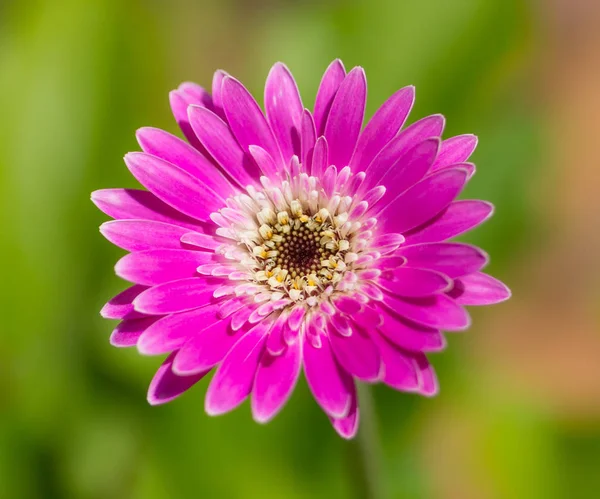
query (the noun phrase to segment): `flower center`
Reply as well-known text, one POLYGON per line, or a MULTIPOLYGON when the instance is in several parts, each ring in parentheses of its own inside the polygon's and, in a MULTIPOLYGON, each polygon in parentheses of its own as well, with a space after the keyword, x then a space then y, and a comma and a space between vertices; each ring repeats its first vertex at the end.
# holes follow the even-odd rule
POLYGON ((344 256, 349 247, 349 242, 341 237, 335 225, 335 221, 325 208, 311 216, 304 214, 297 200, 291 203, 295 209, 292 216, 286 211, 279 212, 273 224, 263 223, 259 229, 260 239, 252 250, 259 268, 255 275, 258 282, 266 282, 273 288, 290 288, 290 297, 294 299, 305 298, 318 289, 323 289, 329 284, 339 282, 345 269, 344 256))
POLYGON ((259 301, 304 301, 309 306, 315 306, 335 292, 351 289, 356 280, 355 267, 361 268, 364 248, 370 238, 370 234, 362 229, 363 219, 349 220, 349 213, 355 206, 353 197, 341 196, 336 192, 327 196, 317 178, 302 174, 273 186, 267 178, 261 178, 265 190, 249 187, 246 194, 241 194, 228 199, 226 208, 215 214, 214 220, 221 226, 216 233, 235 241, 235 246, 230 246, 220 251, 229 259, 238 261, 244 271, 229 278, 243 279, 245 275, 249 282, 237 291, 253 289, 259 301))

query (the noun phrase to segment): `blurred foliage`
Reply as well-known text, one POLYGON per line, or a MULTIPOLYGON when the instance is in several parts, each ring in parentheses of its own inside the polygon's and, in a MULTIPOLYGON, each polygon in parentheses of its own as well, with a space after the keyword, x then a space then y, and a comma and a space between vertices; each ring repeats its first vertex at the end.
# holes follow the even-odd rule
MULTIPOLYGON (((439 111, 447 116, 447 135, 475 132, 481 140, 474 159, 481 168, 465 194, 492 200, 498 209, 494 219, 468 238, 493 254, 492 273, 510 276, 510 264, 536 225, 525 194, 541 160, 540 115, 529 104, 525 86, 536 37, 530 12, 521 0, 511 0, 283 2, 274 0, 189 2, 96 0, 4 1, 0 6, 0 173, 3 269, 0 391, 0 497, 8 499, 254 497, 354 497, 351 459, 356 445, 339 440, 302 383, 281 415, 264 428, 252 422, 247 405, 227 416, 211 419, 203 411, 204 382, 167 407, 150 408, 145 401, 146 387, 160 361, 108 346, 111 325, 97 316, 101 305, 124 285, 110 271, 120 252, 101 238, 96 227, 105 219, 89 201, 89 192, 97 188, 136 185, 119 159, 135 147, 134 130, 146 124, 176 131, 168 106, 168 91, 187 78, 209 86, 213 69, 223 67, 244 81, 259 97, 270 64, 284 60, 296 75, 306 104, 311 106, 322 71, 333 58, 341 57, 347 66, 364 65, 369 79, 369 115, 398 87, 415 83, 418 93, 413 119, 439 111)), ((587 480, 594 480, 598 491, 597 468, 586 466, 585 455, 599 455, 599 441, 582 441, 516 392, 506 389, 491 394, 482 388, 487 375, 468 365, 463 338, 450 338, 450 351, 433 359, 442 380, 442 394, 430 401, 377 386, 375 392, 385 450, 385 472, 393 497, 432 497, 432 472, 421 449, 428 428, 458 407, 476 429, 477 441, 464 443, 474 462, 472 475, 493 484, 497 497, 522 498, 584 497, 587 480)), ((486 312, 480 311, 471 335, 484 334, 486 312)))

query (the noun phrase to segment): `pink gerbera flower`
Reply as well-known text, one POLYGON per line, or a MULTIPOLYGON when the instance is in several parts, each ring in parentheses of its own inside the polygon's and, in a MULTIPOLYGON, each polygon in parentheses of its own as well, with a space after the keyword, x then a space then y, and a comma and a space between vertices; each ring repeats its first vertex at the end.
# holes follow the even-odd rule
POLYGON ((151 404, 168 403, 216 368, 206 396, 206 411, 213 416, 230 411, 250 396, 253 418, 261 423, 270 420, 288 400, 302 369, 314 397, 341 436, 349 439, 356 433, 359 413, 354 380, 371 383, 380 381, 396 389, 431 396, 437 392, 437 380, 425 353, 443 350, 445 342, 442 332, 463 330, 471 324, 464 305, 489 305, 509 298, 509 290, 497 280, 481 272, 489 258, 481 249, 467 244, 446 241, 477 226, 492 215, 493 205, 479 200, 455 200, 476 169, 467 161, 476 146, 476 136, 464 135, 441 140, 445 119, 440 115, 428 116, 402 129, 414 101, 414 87, 403 87, 387 100, 362 130, 367 90, 364 70, 358 66, 347 74, 340 60, 333 61, 323 76, 312 113, 304 107, 292 75, 282 63, 273 66, 265 85, 265 115, 244 85, 221 70, 215 73, 211 95, 193 83, 184 83, 170 94, 173 113, 190 144, 162 130, 142 127, 136 135, 143 151, 126 154, 125 164, 146 190, 109 189, 93 192, 92 201, 114 221, 104 223, 100 230, 108 240, 129 252, 116 265, 117 275, 135 284, 108 302, 102 310, 103 317, 121 320, 110 338, 113 346, 136 346, 141 353, 151 355, 169 354, 150 384, 148 399, 151 404))

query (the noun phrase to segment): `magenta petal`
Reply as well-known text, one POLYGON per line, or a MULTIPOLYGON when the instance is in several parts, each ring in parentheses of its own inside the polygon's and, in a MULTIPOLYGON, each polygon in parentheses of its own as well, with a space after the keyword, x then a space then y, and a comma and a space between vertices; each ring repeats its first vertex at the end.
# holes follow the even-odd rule
POLYGON ((189 230, 180 226, 160 222, 145 220, 116 220, 103 223, 100 227, 100 231, 104 237, 117 246, 130 252, 142 251, 152 249, 182 249, 180 239, 184 234, 189 232, 189 230))
POLYGON ((321 136, 317 140, 315 145, 313 154, 312 163, 311 174, 318 178, 322 177, 328 167, 329 160, 328 151, 328 146, 325 137, 321 136))
POLYGON ((417 367, 411 354, 402 350, 390 342, 379 334, 374 334, 374 338, 380 351, 383 367, 383 375, 382 379, 385 384, 397 390, 404 391, 417 391, 419 388, 419 378, 417 372, 417 367))
POLYGON ((367 168, 373 159, 390 140, 394 137, 404 124, 413 105, 415 96, 415 90, 413 86, 408 86, 399 90, 386 101, 373 116, 361 134, 358 141, 356 148, 349 165, 354 172, 363 171, 367 168))
POLYGON ((393 312, 407 319, 432 328, 453 331, 459 331, 467 329, 470 324, 470 318, 466 310, 449 297, 443 294, 437 294, 429 297, 421 298, 406 298, 394 297, 387 295, 384 301, 385 305, 393 312))
POLYGON ((380 311, 373 306, 368 306, 363 307, 361 311, 351 314, 350 319, 360 326, 368 330, 378 326, 382 323, 382 319, 380 311))
POLYGON ((205 107, 212 110, 212 100, 210 95, 201 87, 193 83, 187 82, 180 85, 178 89, 170 92, 169 96, 171 108, 176 121, 185 136, 192 146, 193 146, 203 153, 205 150, 194 133, 189 123, 187 110, 190 105, 195 105, 205 107))
POLYGON ((272 419, 281 409, 291 395, 299 377, 302 364, 302 343, 298 341, 288 346, 286 350, 281 355, 273 356, 268 351, 263 352, 254 383, 251 401, 251 406, 254 419, 258 422, 265 423, 272 419))
POLYGON ((422 179, 433 163, 437 154, 440 142, 439 138, 431 138, 417 144, 405 153, 401 157, 382 177, 379 182, 386 187, 386 191, 378 204, 384 206, 397 196, 422 179))
POLYGON ((283 172, 276 164, 275 161, 267 151, 260 147, 255 145, 250 145, 248 148, 249 152, 264 175, 270 179, 274 180, 278 177, 282 176, 283 172))
POLYGON ((218 284, 216 281, 207 281, 207 279, 198 277, 192 277, 168 282, 152 287, 141 293, 133 302, 134 307, 137 311, 151 315, 164 315, 188 310, 206 305, 211 301, 214 291, 218 284))
POLYGON ((229 320, 219 320, 202 330, 181 347, 174 361, 173 368, 174 372, 181 374, 190 374, 202 371, 208 369, 221 362, 227 354, 244 333, 244 330, 233 331, 230 327, 229 320))
POLYGON ((101 189, 93 192, 91 196, 92 201, 102 212, 115 219, 142 219, 162 222, 180 226, 203 232, 204 223, 185 215, 160 200, 151 192, 135 189, 101 189))
POLYGON ((377 348, 366 332, 357 327, 353 328, 351 336, 343 336, 339 334, 330 327, 329 330, 329 337, 332 349, 340 365, 351 374, 362 381, 373 382, 377 380, 380 374, 381 362, 379 353, 377 348))
POLYGON ((405 258, 407 267, 428 269, 440 272, 452 278, 456 278, 462 276, 481 270, 489 261, 489 257, 484 251, 477 247, 463 243, 442 242, 438 243, 427 243, 401 247, 396 254, 405 258))
POLYGON ((316 133, 314 121, 310 111, 305 109, 303 112, 301 126, 301 153, 300 158, 305 172, 311 174, 311 169, 313 152, 316 141, 316 133))
POLYGON ((340 86, 346 77, 345 69, 340 59, 335 59, 329 66, 325 72, 321 81, 316 97, 313 115, 317 134, 317 137, 323 135, 327 119, 334 99, 340 86))
POLYGON ((332 425, 338 434, 343 438, 348 440, 354 438, 357 432, 359 424, 359 412, 358 403, 356 395, 356 390, 353 383, 353 392, 351 406, 348 415, 342 418, 334 419, 336 418, 330 418, 332 425))
POLYGON ((233 181, 237 182, 240 187, 244 187, 255 184, 260 175, 260 170, 248 155, 241 149, 228 125, 217 115, 202 107, 191 106, 188 111, 191 126, 201 142, 210 154, 223 169, 233 181))
POLYGON ((219 247, 223 245, 223 240, 219 240, 219 237, 212 236, 195 232, 187 232, 180 237, 180 242, 187 245, 204 250, 208 250, 213 251, 219 247))
POLYGON ((197 266, 211 262, 214 255, 206 252, 172 249, 157 249, 127 254, 118 261, 115 267, 115 271, 118 276, 133 283, 151 286, 178 279, 195 276, 197 266))
POLYGON ((154 355, 166 353, 181 347, 191 338, 197 335, 202 331, 219 320, 217 316, 217 306, 213 305, 190 311, 165 316, 146 329, 140 338, 137 345, 140 353, 147 355, 154 355))
POLYGON ((210 415, 219 415, 230 411, 242 403, 251 392, 259 362, 263 352, 268 327, 262 322, 256 326, 240 339, 228 353, 217 370, 207 390, 205 402, 205 410, 210 415))
POLYGON ((508 287, 500 281, 484 273, 478 272, 474 272, 455 280, 454 288, 448 293, 459 305, 489 305, 502 302, 510 298, 511 293, 508 287))
POLYGON ((415 354, 415 364, 417 367, 417 372, 419 380, 419 393, 429 397, 435 396, 439 391, 439 387, 437 377, 433 368, 424 354, 415 354))
POLYGON ((110 338, 110 344, 117 347, 128 347, 136 345, 142 333, 161 317, 142 317, 144 318, 139 318, 124 320, 119 323, 113 331, 110 338))
POLYGON ((148 401, 151 405, 157 405, 169 402, 176 398, 190 388, 205 376, 209 372, 207 371, 190 376, 179 376, 172 373, 171 366, 175 355, 171 354, 160 367, 151 382, 149 388, 147 397, 148 401))
POLYGON ((416 297, 421 297, 448 290, 452 285, 452 281, 446 276, 439 272, 418 268, 400 267, 384 271, 379 279, 378 284, 392 294, 401 296, 416 297))
POLYGON ((348 296, 343 295, 338 297, 333 301, 334 305, 340 312, 345 313, 350 315, 354 313, 359 312, 362 306, 359 301, 355 298, 348 296))
POLYGON ((491 217, 494 209, 492 204, 483 201, 475 200, 459 200, 450 204, 444 211, 434 218, 422 225, 413 229, 405 234, 407 244, 413 244, 431 242, 439 242, 459 235, 479 225, 491 217))
POLYGON ((463 188, 468 176, 468 171, 460 169, 444 169, 425 178, 397 197, 388 204, 381 213, 380 218, 386 232, 395 232, 402 233, 423 223, 439 213, 450 204, 463 188))
POLYGON ((195 149, 177 137, 157 128, 145 127, 138 129, 136 134, 139 144, 144 152, 159 158, 180 168, 203 182, 211 190, 223 197, 228 197, 236 192, 230 183, 214 165, 195 149))
POLYGON ((185 214, 201 220, 208 220, 211 212, 216 211, 224 206, 225 202, 221 194, 214 192, 202 181, 176 166, 158 158, 144 153, 128 153, 125 157, 125 162, 131 172, 138 181, 161 200, 185 214))
POLYGON ((431 169, 432 172, 452 164, 465 162, 471 156, 477 145, 477 136, 470 134, 463 135, 452 137, 442 142, 440 152, 438 157, 431 169))
POLYGON ((272 131, 256 101, 244 86, 234 78, 226 76, 222 84, 222 94, 224 110, 231 129, 242 148, 247 151, 250 145, 257 145, 267 151, 277 164, 283 166, 283 161, 280 150, 272 131))
POLYGON ((328 415, 335 418, 342 418, 348 415, 351 406, 353 383, 351 376, 338 365, 333 355, 329 341, 326 336, 321 336, 321 345, 316 349, 304 334, 303 343, 304 369, 307 382, 317 402, 328 415))
POLYGON ((383 324, 377 329, 390 341, 403 349, 415 352, 428 351, 426 352, 439 351, 445 348, 446 344, 443 336, 439 330, 421 325, 407 320, 392 313, 383 308, 379 310, 383 319, 383 324))
POLYGON ((144 315, 134 311, 132 302, 139 294, 147 288, 147 286, 133 285, 120 293, 107 302, 101 310, 100 314, 103 318, 110 319, 134 319, 142 317, 144 315))
POLYGON ((422 119, 414 123, 399 133, 396 137, 389 141, 366 168, 367 176, 363 185, 363 189, 367 189, 379 184, 380 179, 395 165, 402 156, 408 152, 411 148, 429 138, 439 137, 443 131, 444 125, 444 118, 440 115, 433 115, 422 119))
POLYGON ((356 66, 346 77, 340 86, 332 104, 326 124, 324 133, 329 147, 329 162, 340 169, 348 165, 351 157, 354 152, 361 129, 365 111, 367 87, 365 74, 362 68, 356 66))
POLYGON ((475 164, 466 162, 462 162, 460 163, 454 163, 439 169, 435 171, 438 171, 444 169, 456 168, 460 168, 466 170, 468 173, 468 177, 469 179, 475 174, 476 170, 475 164))
POLYGON ((303 106, 295 80, 287 67, 281 63, 276 63, 272 68, 267 78, 265 89, 264 104, 268 121, 280 147, 285 163, 289 161, 294 154, 300 156, 300 134, 303 110, 303 106))
POLYGON ((373 248, 380 252, 383 255, 394 252, 405 240, 405 238, 402 234, 392 233, 384 233, 376 237, 373 243, 373 248))
POLYGON ((218 70, 213 74, 212 87, 212 96, 214 112, 222 119, 225 120, 225 114, 223 109, 222 98, 222 83, 224 78, 229 74, 222 70, 218 70))

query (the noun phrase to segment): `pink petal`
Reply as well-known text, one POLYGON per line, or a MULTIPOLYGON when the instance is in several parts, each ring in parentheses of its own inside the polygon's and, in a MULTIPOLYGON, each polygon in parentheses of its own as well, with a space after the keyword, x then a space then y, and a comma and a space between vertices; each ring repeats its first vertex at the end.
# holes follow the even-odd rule
POLYGON ((265 423, 272 419, 281 409, 290 397, 299 377, 302 364, 302 343, 298 341, 288 346, 281 355, 273 356, 267 351, 263 352, 257 371, 252 392, 251 406, 254 419, 258 422, 265 423))
POLYGON ((205 410, 210 415, 219 415, 230 411, 242 403, 250 393, 254 382, 255 376, 264 348, 268 327, 264 322, 256 326, 240 339, 228 353, 217 370, 207 390, 205 402, 205 410))
POLYGON ((404 246, 397 251, 398 255, 406 259, 408 267, 428 269, 440 272, 452 278, 463 276, 482 269, 488 263, 489 259, 488 255, 482 250, 474 246, 462 243, 427 243, 409 246, 404 246))
POLYGON ((454 288, 448 293, 459 305, 489 305, 502 302, 510 298, 511 292, 505 284, 498 280, 484 273, 478 272, 474 272, 455 280, 454 288))
POLYGON ((137 345, 140 353, 147 355, 154 355, 166 353, 181 347, 191 338, 197 335, 212 324, 218 322, 217 311, 218 307, 215 305, 211 305, 202 308, 166 316, 156 322, 146 329, 140 338, 137 345))
POLYGON ((476 171, 476 167, 473 163, 465 162, 461 162, 457 163, 453 163, 447 166, 442 167, 435 171, 439 171, 444 169, 455 168, 459 168, 464 169, 468 171, 468 177, 469 179, 474 175, 476 171))
POLYGON ((405 234, 407 244, 412 244, 442 241, 459 235, 479 225, 491 217, 494 209, 492 204, 483 201, 475 200, 460 200, 452 203, 439 215, 405 234))
POLYGON ((202 153, 206 151, 194 133, 189 123, 187 110, 190 105, 202 106, 212 110, 212 100, 210 95, 201 87, 193 83, 187 82, 180 85, 178 89, 171 91, 169 95, 172 112, 180 128, 189 142, 202 153))
POLYGON ((415 364, 417 367, 417 372, 419 380, 419 393, 429 397, 435 396, 439 391, 439 387, 437 377, 433 368, 424 354, 415 354, 415 364))
POLYGON ((178 167, 156 157, 143 153, 128 153, 125 157, 125 162, 136 179, 150 191, 163 201, 185 214, 201 220, 208 220, 211 212, 216 211, 225 205, 224 198, 207 187, 205 183, 178 167))
POLYGON ((379 182, 386 187, 386 191, 379 203, 380 206, 384 206, 397 196, 422 179, 433 163, 436 157, 439 147, 440 142, 439 138, 430 138, 416 145, 406 152, 382 177, 379 182))
POLYGON ((183 234, 189 232, 188 229, 175 225, 159 222, 147 220, 116 220, 107 222, 100 226, 100 231, 104 237, 117 246, 130 252, 142 251, 152 249, 181 249, 182 247, 180 240, 183 234))
POLYGON ((334 306, 342 313, 351 314, 359 312, 362 306, 360 302, 355 298, 348 296, 342 295, 335 298, 333 301, 334 306))
POLYGON ((402 233, 423 223, 439 213, 450 204, 463 188, 468 176, 468 171, 460 169, 446 169, 430 175, 413 186, 390 202, 381 213, 379 218, 386 232, 393 232, 402 233))
POLYGON ((394 137, 404 124, 413 105, 415 96, 415 91, 414 86, 408 86, 399 90, 386 101, 373 116, 361 134, 357 144, 356 149, 349 165, 354 172, 363 171, 367 168, 373 159, 392 138, 394 137))
POLYGON ((436 161, 430 171, 435 171, 452 164, 465 162, 471 156, 477 145, 477 136, 470 134, 463 135, 452 137, 442 142, 440 153, 436 161))
POLYGON ((158 199, 155 195, 148 191, 133 189, 101 189, 93 192, 91 196, 92 201, 99 209, 112 218, 117 219, 144 219, 172 224, 203 232, 205 225, 201 222, 185 215, 158 199))
POLYGON ((304 171, 310 174, 311 170, 313 152, 316 141, 316 134, 314 121, 310 111, 305 109, 303 112, 301 124, 301 162, 304 168, 304 171))
POLYGON ((338 434, 343 438, 348 440, 354 438, 357 432, 359 424, 359 412, 358 403, 356 395, 356 390, 353 383, 353 392, 351 406, 348 415, 342 418, 334 419, 336 418, 330 418, 331 423, 338 434))
POLYGON ((380 311, 371 305, 367 305, 362 308, 359 312, 351 314, 349 318, 357 324, 365 329, 369 330, 380 325, 382 321, 380 311))
POLYGON ((444 117, 440 115, 433 115, 422 119, 414 123, 402 131, 385 146, 366 168, 367 176, 363 185, 363 189, 367 189, 379 184, 381 179, 398 161, 402 156, 408 152, 411 148, 429 138, 439 137, 443 131, 444 125, 444 117))
POLYGON ((288 318, 288 324, 291 330, 298 331, 301 325, 306 314, 306 309, 303 305, 298 305, 293 307, 288 318))
POLYGON ((332 104, 326 124, 324 133, 329 147, 329 162, 341 169, 349 163, 351 157, 354 152, 363 121, 366 102, 366 77, 363 68, 356 67, 349 73, 340 86, 332 104))
POLYGON ((405 241, 405 237, 401 234, 393 233, 385 233, 377 236, 373 243, 373 248, 380 252, 382 254, 386 254, 390 253, 394 251, 405 241))
POLYGON ((212 96, 214 112, 222 119, 224 120, 226 119, 225 114, 223 109, 222 98, 222 83, 224 78, 229 74, 222 70, 218 70, 213 74, 212 89, 212 96))
POLYGON ((346 77, 345 69, 340 59, 335 59, 329 66, 325 72, 321 81, 316 97, 313 115, 317 134, 317 136, 323 135, 327 119, 329 115, 332 104, 340 86, 346 77))
POLYGON ((271 179, 275 179, 282 176, 283 172, 269 153, 260 147, 255 145, 250 145, 248 148, 250 154, 264 175, 271 179))
POLYGON ((137 140, 144 152, 159 158, 180 168, 205 183, 207 188, 223 197, 227 197, 237 192, 214 164, 192 147, 177 137, 157 128, 145 127, 138 130, 136 134, 137 140))
POLYGON ((466 310, 459 305, 454 300, 443 294, 439 294, 423 298, 404 298, 394 297, 387 295, 384 302, 389 309, 395 313, 407 319, 432 328, 453 331, 459 331, 467 329, 470 324, 470 318, 466 310))
POLYGON ((385 384, 397 390, 413 392, 419 390, 419 380, 417 372, 417 367, 412 355, 402 350, 380 335, 375 333, 373 337, 376 342, 380 352, 383 366, 383 375, 382 379, 385 384))
POLYGON ((415 352, 426 351, 439 351, 446 347, 445 340, 439 330, 421 325, 407 320, 388 311, 383 308, 379 310, 383 319, 383 323, 378 329, 388 340, 403 349, 415 352))
POLYGON ((213 257, 211 253, 197 251, 170 249, 157 249, 127 254, 118 261, 115 267, 116 274, 123 279, 139 284, 151 286, 178 279, 195 276, 197 266, 211 262, 213 257))
POLYGON ((169 402, 176 398, 189 389, 206 375, 209 372, 207 371, 190 376, 179 376, 174 374, 171 369, 172 362, 175 354, 171 354, 160 367, 151 382, 149 388, 147 397, 148 401, 151 405, 157 405, 169 402))
POLYGON ((208 280, 204 278, 196 277, 192 277, 168 282, 152 287, 143 292, 132 302, 136 311, 152 315, 164 315, 194 309, 208 304, 211 300, 215 289, 221 282, 220 280, 208 280))
POLYGON ((293 155, 300 155, 300 134, 303 110, 303 106, 295 80, 287 67, 281 63, 276 63, 271 69, 266 81, 264 102, 267 119, 280 147, 285 163, 289 161, 293 155))
POLYGON ((231 130, 242 148, 247 151, 250 145, 258 145, 268 152, 278 165, 284 166, 280 150, 272 131, 256 101, 244 86, 234 78, 228 76, 223 79, 222 88, 223 105, 231 130))
POLYGON ((224 241, 218 237, 208 235, 195 232, 189 232, 185 231, 187 232, 181 236, 180 241, 181 243, 205 250, 209 250, 213 251, 222 246, 224 241))
POLYGON ((337 364, 332 352, 329 341, 326 336, 321 336, 321 344, 319 348, 315 348, 309 340, 307 335, 303 336, 303 346, 304 369, 307 382, 317 402, 328 415, 335 418, 342 418, 347 416, 351 407, 353 383, 351 376, 337 364))
POLYGON ((324 174, 328 166, 329 161, 328 156, 328 146, 325 137, 321 136, 317 140, 315 145, 313 154, 311 174, 317 178, 321 178, 324 174))
POLYGON ((174 361, 173 369, 175 373, 184 374, 190 374, 208 369, 221 362, 227 354, 237 342, 246 332, 245 330, 232 331, 228 320, 219 320, 200 331, 193 337, 186 342, 180 349, 174 361))
POLYGON ((100 314, 103 318, 110 319, 134 319, 142 317, 144 315, 134 311, 132 302, 139 294, 147 288, 147 286, 133 285, 120 293, 107 302, 101 310, 100 314))
POLYGON ((342 336, 335 331, 330 326, 329 331, 329 337, 332 349, 339 363, 344 369, 357 378, 364 381, 372 382, 377 380, 380 374, 381 362, 380 356, 378 350, 373 342, 365 332, 359 328, 355 327, 350 336, 342 336))
POLYGON ((144 317, 142 318, 128 319, 120 322, 113 331, 110 338, 110 344, 116 347, 128 347, 136 345, 143 332, 161 317, 144 317))
POLYGON ((202 107, 191 106, 188 111, 190 123, 197 136, 209 153, 233 181, 237 182, 240 187, 256 184, 260 174, 260 170, 248 155, 241 149, 228 125, 217 115, 202 107))
POLYGON ((379 279, 378 284, 392 294, 402 296, 412 296, 414 297, 427 296, 447 290, 452 286, 452 281, 442 273, 423 269, 404 267, 399 267, 392 270, 387 270, 383 272, 379 279))

